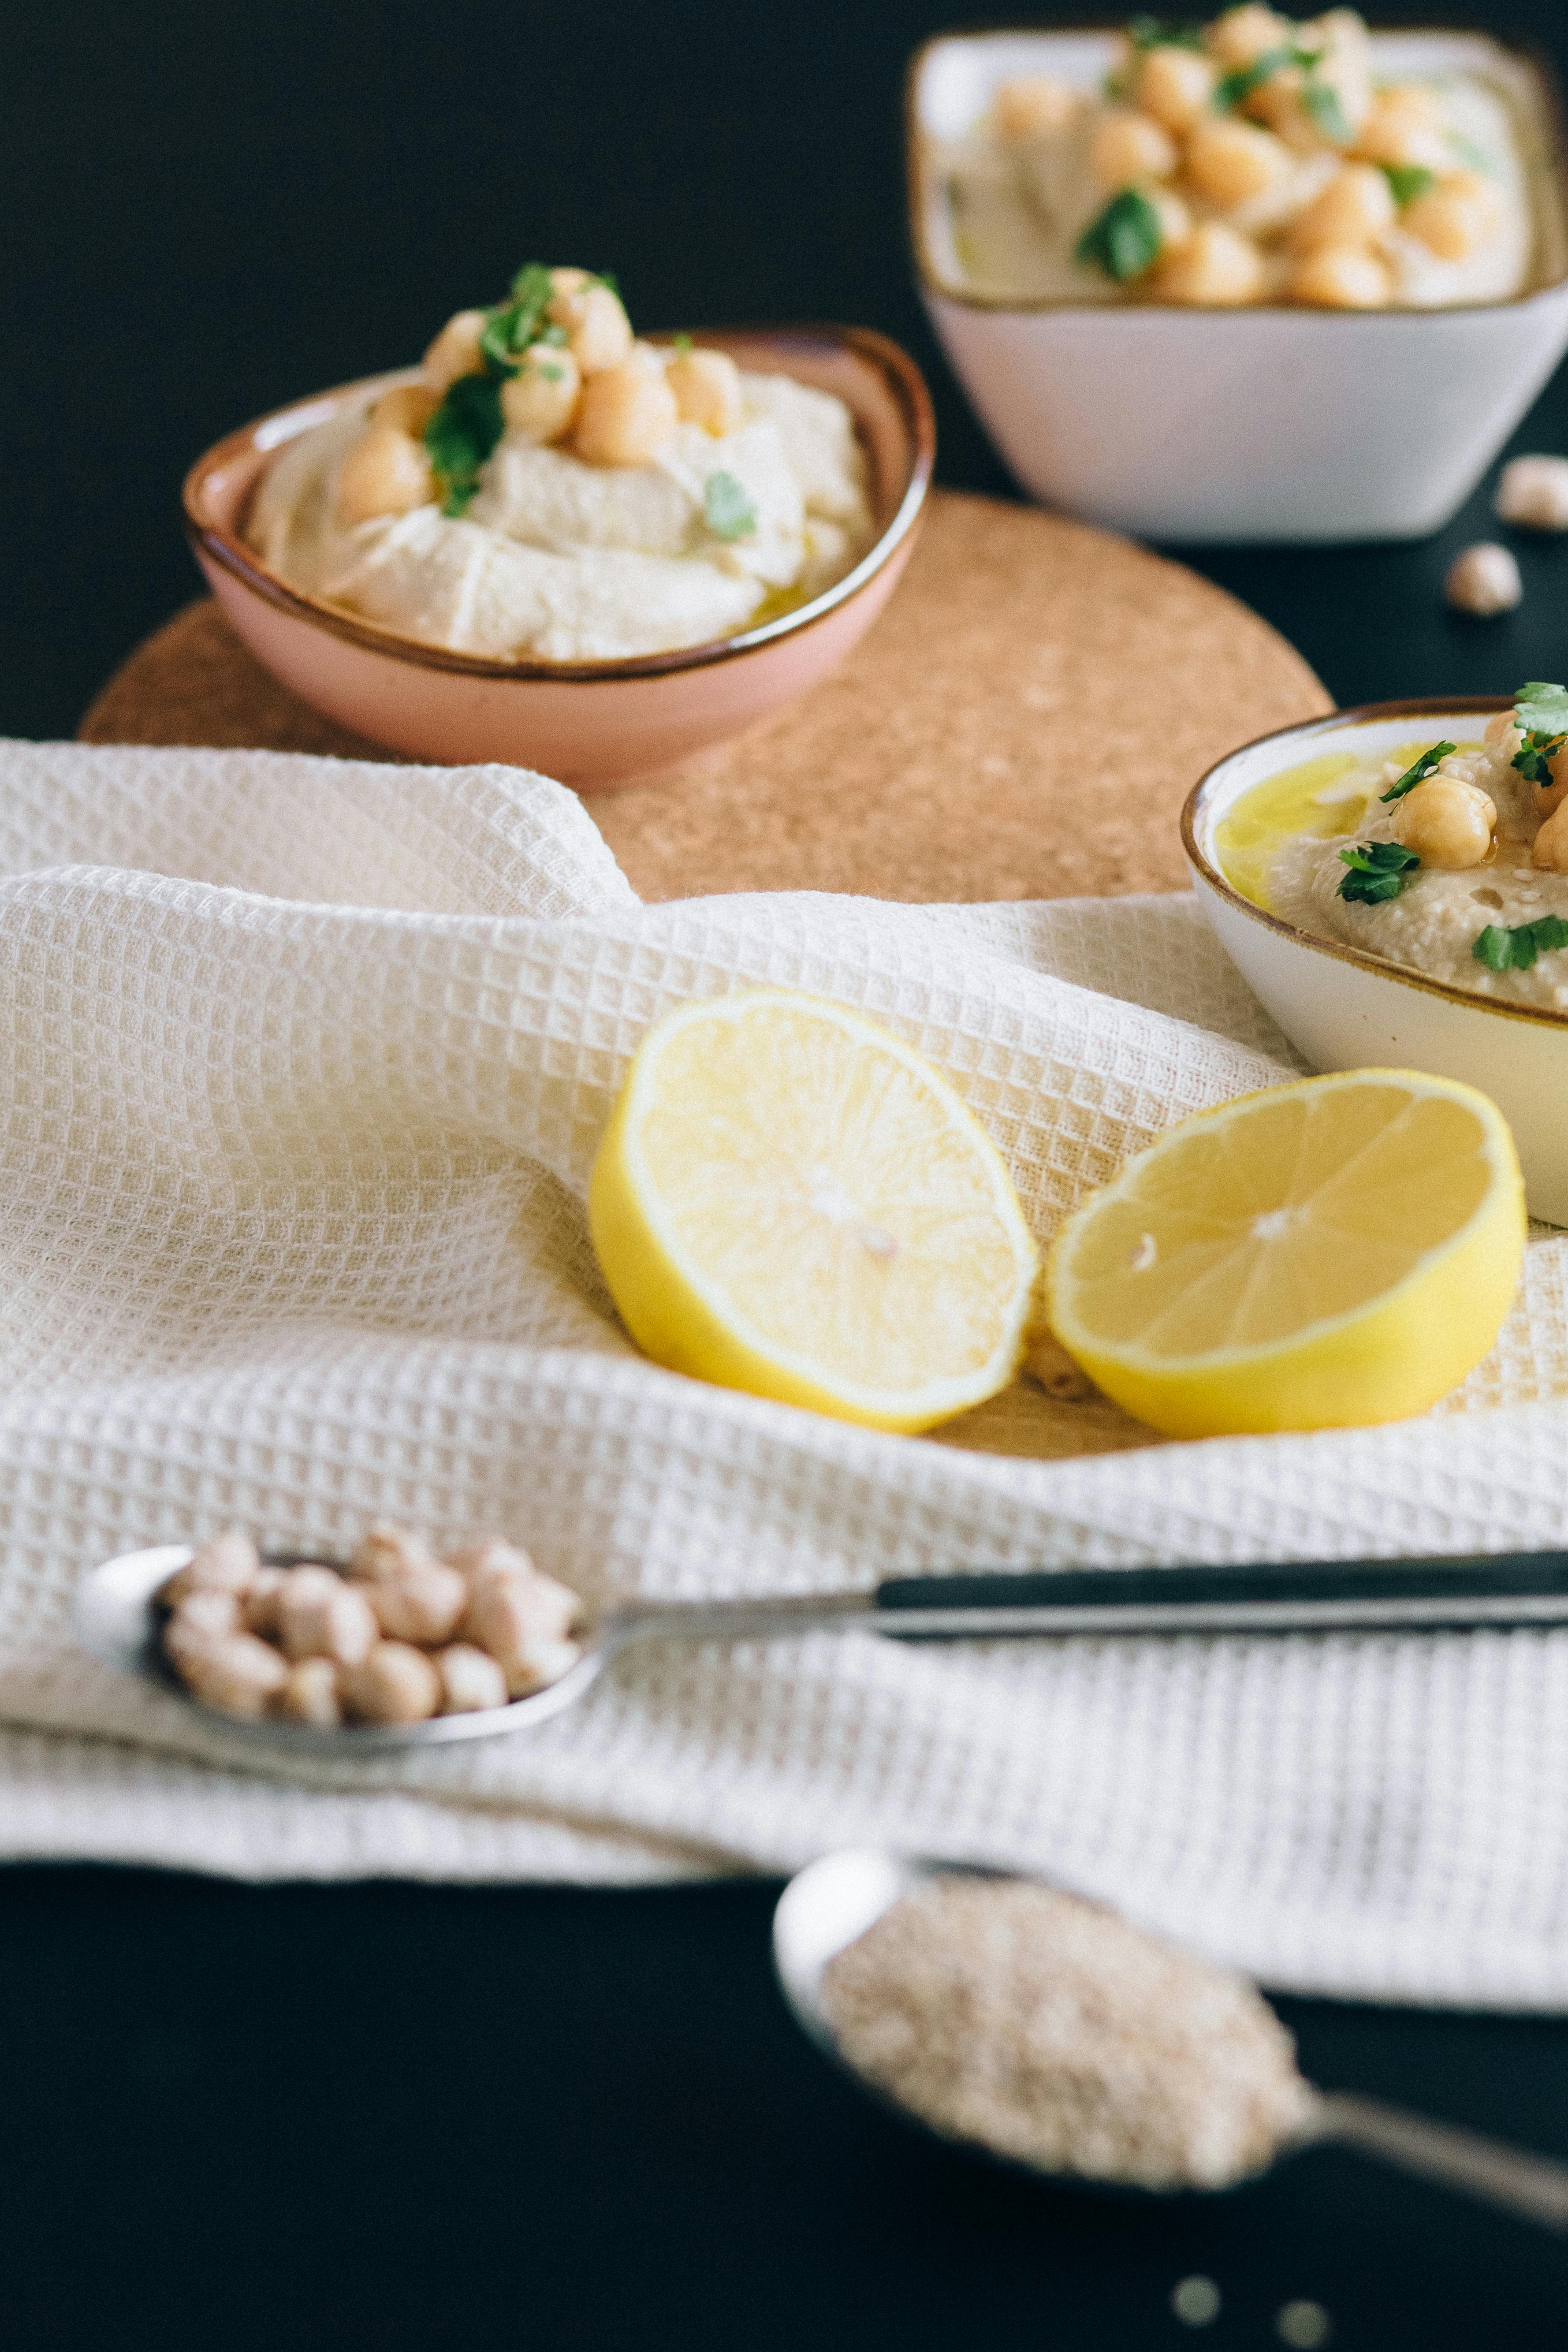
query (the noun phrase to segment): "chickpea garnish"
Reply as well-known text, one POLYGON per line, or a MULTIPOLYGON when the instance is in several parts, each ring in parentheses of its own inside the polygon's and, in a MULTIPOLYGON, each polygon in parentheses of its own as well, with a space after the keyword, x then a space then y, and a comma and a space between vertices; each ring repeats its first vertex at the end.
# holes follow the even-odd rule
POLYGON ((680 420, 697 425, 717 438, 737 430, 744 416, 740 371, 730 355, 716 351, 689 349, 679 351, 665 371, 665 381, 675 398, 680 420))
POLYGON ((427 450, 412 435, 390 426, 373 425, 347 453, 340 468, 335 500, 336 520, 346 528, 376 518, 407 512, 432 500, 436 495, 435 476, 427 450))
POLYGON ((1370 244, 1394 226, 1398 211, 1387 177, 1375 164, 1352 162, 1342 168, 1291 225, 1290 238, 1296 249, 1305 254, 1318 247, 1370 244))
POLYGON ((1144 181, 1169 177, 1177 169, 1178 154, 1174 140, 1162 122, 1133 109, 1116 109, 1107 113, 1095 131, 1089 147, 1089 169, 1102 188, 1113 191, 1144 181))
POLYGON ((1435 777, 1413 788, 1394 807, 1391 822, 1394 838, 1418 856, 1424 866, 1448 871, 1465 870, 1486 862, 1492 851, 1497 818, 1496 804, 1479 787, 1446 777, 1435 777))
POLYGON ((1235 307, 1254 301, 1262 290, 1265 272, 1262 257, 1251 240, 1222 222, 1206 222, 1162 260, 1156 277, 1156 290, 1163 299, 1186 306, 1235 307))
POLYGON ((1560 805, 1542 826, 1536 836, 1531 852, 1531 865, 1538 869, 1558 872, 1568 872, 1568 816, 1560 805))
POLYGON ((1375 94, 1356 136, 1356 154, 1374 163, 1440 168, 1448 161, 1441 132, 1442 118, 1441 102, 1434 90, 1418 83, 1396 86, 1375 94))
POLYGON ((549 320, 565 331, 571 351, 582 375, 586 378, 620 365, 632 351, 633 334, 628 317, 615 290, 602 281, 578 269, 557 269, 551 272, 554 291, 546 310, 549 320))
POLYGON ((469 309, 455 313, 425 352, 423 366, 427 383, 439 396, 458 378, 479 371, 483 363, 479 341, 486 320, 483 310, 469 309))
POLYGON ((1290 299, 1314 307, 1370 310, 1388 306, 1392 297, 1394 278, 1384 261, 1362 246, 1324 244, 1310 251, 1293 270, 1287 288, 1290 299))
POLYGON ((1289 45, 1292 29, 1287 19, 1262 5, 1243 5, 1223 13, 1207 29, 1205 37, 1212 51, 1228 69, 1250 67, 1269 51, 1289 45))
POLYGON ((1144 53, 1133 83, 1133 95, 1140 109, 1178 136, 1191 130, 1210 102, 1217 76, 1213 61, 1194 51, 1161 44, 1144 53))
POLYGON ((577 454, 590 464, 607 467, 638 466, 648 462, 676 429, 680 418, 676 398, 660 368, 634 354, 617 365, 590 376, 584 388, 575 426, 574 446, 577 454))
POLYGON ((406 383, 394 388, 382 395, 374 404, 370 412, 370 425, 405 433, 416 438, 420 437, 439 404, 438 397, 427 383, 406 383))
POLYGON ((1403 211, 1402 226, 1441 259, 1462 260, 1495 234, 1502 216, 1502 201, 1493 184, 1479 173, 1466 171, 1446 174, 1436 186, 1417 194, 1403 211))
POLYGON ((1016 78, 998 86, 993 102, 993 117, 999 137, 1010 142, 1052 134, 1065 129, 1080 105, 1079 95, 1054 77, 1039 75, 1016 78))
POLYGON ((520 356, 517 373, 502 383, 499 394, 506 428, 543 446, 563 438, 572 429, 583 384, 578 364, 571 349, 536 342, 520 356))
POLYGON ((1185 170, 1196 193, 1213 204, 1229 207, 1276 185, 1291 168, 1290 150, 1274 132, 1234 120, 1215 119, 1203 121, 1189 139, 1185 155, 1185 170))

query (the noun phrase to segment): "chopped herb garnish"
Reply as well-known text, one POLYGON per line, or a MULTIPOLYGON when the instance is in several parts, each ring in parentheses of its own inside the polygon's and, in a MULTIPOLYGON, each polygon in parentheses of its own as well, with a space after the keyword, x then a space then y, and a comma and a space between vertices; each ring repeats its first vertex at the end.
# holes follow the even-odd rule
POLYGON ((730 471, 720 469, 708 478, 704 496, 704 519, 707 529, 721 541, 733 541, 751 535, 756 529, 757 516, 755 505, 742 483, 730 471))
POLYGON ((1345 113, 1337 89, 1330 83, 1310 73, 1302 90, 1303 102, 1313 123, 1325 138, 1337 144, 1348 144, 1353 137, 1353 129, 1345 113))
POLYGON ((1436 175, 1425 166, 1385 163, 1380 165, 1399 206, 1404 207, 1436 184, 1436 175))
POLYGON ((1152 204, 1139 191, 1131 187, 1121 192, 1086 228, 1075 247, 1075 260, 1079 267, 1096 266, 1120 283, 1142 276, 1157 258, 1163 240, 1160 217, 1152 204))
POLYGON ((1220 80, 1215 89, 1214 102, 1221 110, 1230 110, 1238 106, 1258 88, 1280 70, 1293 64, 1316 63, 1317 52, 1304 54, 1289 45, 1282 45, 1264 52, 1249 65, 1234 70, 1220 80))
POLYGON ((1568 948, 1568 922, 1556 916, 1548 916, 1514 927, 1486 926, 1477 937, 1471 949, 1474 959, 1494 972, 1531 969, 1541 954, 1568 948))
POLYGON ((1563 685, 1531 680, 1519 689, 1515 698, 1515 719, 1521 729, 1539 727, 1553 732, 1568 732, 1568 688, 1563 685))
POLYGON ((1549 682, 1532 681, 1521 687, 1516 698, 1514 718, 1525 739, 1510 764, 1530 782, 1547 786, 1555 782, 1548 763, 1568 737, 1568 688, 1549 682))
POLYGON ((1389 803, 1399 799, 1432 776, 1443 758, 1454 752, 1458 748, 1455 742, 1444 740, 1429 749, 1400 776, 1391 788, 1379 796, 1382 802, 1389 803))
POLYGON ((1205 45, 1201 26, 1192 22, 1166 22, 1149 16, 1139 16, 1131 21, 1126 29, 1128 40, 1135 52, 1143 52, 1158 47, 1176 47, 1203 52, 1205 45))
POLYGON ((513 278, 510 299, 489 310, 479 341, 486 367, 502 380, 516 373, 517 358, 546 328, 546 311, 552 296, 552 272, 544 265, 534 263, 523 267, 513 278))
POLYGON ((436 471, 444 515, 460 518, 479 488, 479 474, 501 437, 504 425, 500 398, 500 377, 488 373, 459 377, 451 384, 425 430, 423 438, 436 471))
POLYGON ((540 377, 550 383, 558 383, 563 380, 565 372, 558 363, 547 362, 535 362, 535 371, 540 377))
POLYGON ((1451 151, 1461 163, 1489 177, 1496 177, 1496 167, 1493 158, 1481 147, 1460 132, 1448 131, 1447 143, 1451 151))
POLYGON ((1417 856, 1402 845, 1393 842, 1362 844, 1338 854, 1349 870, 1341 880, 1338 894, 1345 900, 1378 904, 1399 897, 1421 862, 1417 856))
POLYGON ((618 279, 615 274, 608 272, 592 273, 598 283, 605 287, 619 298, 619 286, 618 279))
POLYGON ((684 356, 690 353, 694 348, 692 338, 689 333, 682 331, 675 334, 672 339, 672 348, 677 356, 684 356))

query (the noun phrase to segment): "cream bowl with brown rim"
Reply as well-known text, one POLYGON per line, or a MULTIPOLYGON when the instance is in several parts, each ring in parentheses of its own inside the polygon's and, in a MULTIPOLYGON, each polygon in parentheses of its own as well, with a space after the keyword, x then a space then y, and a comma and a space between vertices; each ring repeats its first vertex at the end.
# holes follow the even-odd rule
POLYGON ((1194 787, 1183 811, 1182 835, 1199 903, 1223 949, 1279 1026, 1315 1072, 1373 1066, 1409 1068, 1469 1083, 1495 1100, 1513 1129, 1532 1216, 1568 1226, 1568 1013, 1500 1002, 1301 929, 1255 903, 1227 875, 1219 831, 1240 800, 1257 786, 1322 754, 1386 757, 1415 740, 1476 740, 1496 712, 1512 708, 1510 698, 1471 698, 1462 701, 1426 699, 1363 706, 1279 730, 1226 755, 1194 787))
POLYGON ((225 437, 193 466, 183 488, 186 533, 210 589, 241 640, 266 668, 315 709, 409 758, 447 765, 497 761, 536 769, 586 792, 614 788, 656 773, 752 724, 816 683, 849 652, 883 609, 910 554, 932 472, 935 436, 931 402, 918 367, 898 345, 869 330, 825 326, 701 332, 702 345, 725 351, 745 370, 782 373, 837 395, 850 407, 868 460, 878 538, 859 562, 828 590, 785 615, 717 641, 633 658, 574 662, 498 658, 460 653, 404 635, 299 591, 265 565, 242 535, 251 501, 265 470, 295 437, 419 373, 406 368, 293 403, 225 437))

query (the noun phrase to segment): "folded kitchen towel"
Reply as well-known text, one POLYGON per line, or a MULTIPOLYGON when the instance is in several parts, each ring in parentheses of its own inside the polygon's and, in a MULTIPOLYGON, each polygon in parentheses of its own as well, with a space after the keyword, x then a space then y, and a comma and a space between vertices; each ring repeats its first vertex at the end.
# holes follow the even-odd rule
POLYGON ((266 753, 0 746, 0 975, 7 1043, 0 1117, 0 1852, 161 1862, 258 1878, 375 1874, 623 1883, 794 1865, 834 1843, 879 1840, 1047 1873, 1277 1984, 1397 1999, 1568 2008, 1568 1633, 900 1647, 864 1634, 634 1652, 579 1705, 531 1735, 364 1762, 270 1759, 73 1647, 68 1607, 75 1578, 110 1552, 241 1522, 272 1543, 340 1553, 382 1515, 450 1538, 502 1528, 597 1606, 626 1597, 836 1591, 952 1567, 1436 1552, 1560 1541, 1568 1491, 1568 1328, 1563 1238, 1535 1236, 1525 1292, 1493 1354, 1456 1397, 1422 1421, 1354 1433, 1163 1444, 1101 1401, 1061 1402, 1026 1382, 923 1441, 884 1436, 687 1381, 641 1360, 616 1324, 588 1246, 582 1202, 591 1158, 629 1055, 651 1018, 679 1001, 763 983, 794 985, 859 1005, 942 1066, 1005 1152, 1038 1234, 1170 1121, 1295 1068, 1185 898, 949 908, 792 894, 639 905, 577 799, 546 780, 502 768, 426 772, 266 753))

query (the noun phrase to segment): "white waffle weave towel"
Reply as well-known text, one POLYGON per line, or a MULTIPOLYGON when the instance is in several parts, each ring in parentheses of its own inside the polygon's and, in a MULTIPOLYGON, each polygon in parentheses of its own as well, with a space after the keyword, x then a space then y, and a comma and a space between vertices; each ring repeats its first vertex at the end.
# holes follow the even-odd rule
POLYGON ((835 1843, 877 1840, 1047 1872, 1275 1984, 1396 1999, 1568 2008, 1568 1633, 905 1648, 864 1634, 633 1654, 581 1706, 533 1734, 403 1759, 258 1770, 256 1753, 72 1647, 68 1601, 76 1576, 110 1552, 238 1521, 274 1543, 340 1550, 378 1515, 449 1537, 504 1528, 591 1599, 848 1589, 949 1567, 1398 1554, 1560 1541, 1568 1486, 1568 1241, 1537 1236, 1525 1293, 1491 1359, 1433 1416, 1356 1433, 1161 1444, 1105 1403, 1058 1403, 1026 1383, 927 1441, 889 1438, 691 1382, 645 1363, 616 1328, 587 1245, 582 1202, 593 1151, 630 1051, 668 1005, 759 983, 791 984, 859 1005, 944 1067, 1003 1150, 1038 1233, 1165 1125, 1294 1066, 1184 898, 941 908, 802 894, 638 904, 580 803, 551 782, 502 768, 432 772, 260 753, 0 746, 0 981, 6 1027, 0 1161, 0 1853, 153 1861, 245 1875, 642 1880, 790 1866, 835 1843))

